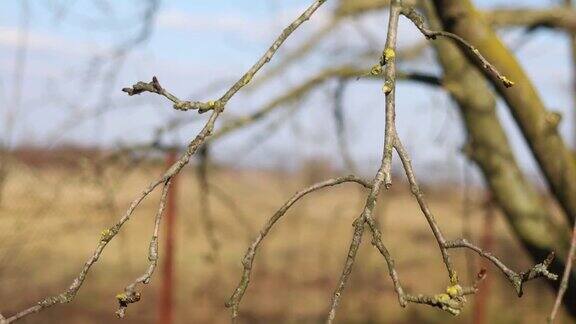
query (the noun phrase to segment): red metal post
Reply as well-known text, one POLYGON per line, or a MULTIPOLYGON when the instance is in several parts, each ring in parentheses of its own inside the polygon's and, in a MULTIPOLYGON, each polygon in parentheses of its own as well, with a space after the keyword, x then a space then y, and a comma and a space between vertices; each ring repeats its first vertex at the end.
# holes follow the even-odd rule
MULTIPOLYGON (((167 198, 165 216, 164 214, 165 231, 164 235, 165 239, 164 247, 164 251, 161 255, 162 265, 162 279, 159 297, 159 311, 158 324, 172 324, 174 316, 174 304, 173 300, 174 294, 174 265, 175 233, 177 186, 177 175, 172 180, 167 198)), ((176 162, 177 155, 175 150, 169 150, 166 156, 166 164, 168 168, 176 162)))
MULTIPOLYGON (((487 323, 488 303, 489 299, 492 274, 488 273, 485 279, 480 283, 478 292, 476 294, 474 309, 473 320, 473 324, 482 324, 487 323)), ((482 248, 486 251, 492 251, 494 244, 494 230, 495 210, 491 195, 489 193, 485 206, 485 213, 483 231, 481 243, 482 248)), ((488 269, 490 266, 489 262, 483 258, 481 262, 483 269, 488 269)))

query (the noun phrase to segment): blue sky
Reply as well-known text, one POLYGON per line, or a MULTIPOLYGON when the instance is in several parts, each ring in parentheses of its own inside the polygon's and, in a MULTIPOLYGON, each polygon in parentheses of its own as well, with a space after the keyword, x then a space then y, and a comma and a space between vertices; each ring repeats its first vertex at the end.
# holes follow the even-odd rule
MULTIPOLYGON (((22 86, 23 96, 21 106, 14 106, 14 70, 22 8, 20 0, 0 1, 0 116, 5 122, 9 111, 17 115, 12 145, 31 144, 47 146, 74 143, 111 146, 149 140, 155 128, 183 114, 172 110, 165 101, 150 95, 127 97, 118 90, 156 74, 164 86, 180 96, 203 100, 213 98, 253 63, 282 29, 311 0, 228 0, 162 1, 151 37, 132 51, 119 69, 107 60, 101 65, 94 65, 96 57, 108 58, 111 50, 138 34, 145 1, 65 0, 29 0, 30 23, 22 86), (115 82, 103 85, 106 73, 118 70, 115 82), (109 94, 104 101, 102 93, 109 94)), ((224 141, 216 147, 216 156, 220 161, 241 163, 247 166, 297 165, 301 161, 315 157, 338 161, 333 123, 326 117, 330 112, 330 92, 335 83, 329 83, 304 100, 303 106, 266 141, 239 160, 240 151, 250 147, 250 142, 265 126, 254 127, 224 141)), ((464 164, 458 151, 464 139, 458 115, 446 95, 440 91, 411 84, 401 84, 398 93, 398 129, 412 153, 416 164, 424 175, 449 173, 464 164)), ((540 90, 544 100, 550 108, 564 113, 561 131, 571 139, 572 120, 570 94, 570 67, 566 37, 560 33, 542 31, 535 35, 516 52, 540 90)), ((367 170, 372 170, 378 162, 382 143, 383 100, 379 84, 360 81, 350 85, 346 97, 346 116, 351 136, 349 142, 357 162, 367 170)), ((260 92, 245 91, 232 101, 225 116, 238 116, 258 108, 261 104, 336 60, 334 49, 361 43, 359 31, 349 24, 339 29, 321 45, 319 50, 260 92)), ((534 163, 505 107, 500 103, 499 111, 523 168, 537 175, 534 163)), ((333 4, 329 0, 328 5, 290 39, 278 55, 279 59, 329 19, 333 4)), ((484 8, 499 6, 549 7, 554 1, 477 0, 477 4, 484 8)), ((360 23, 381 43, 384 39, 380 29, 387 21, 383 13, 369 16, 360 23)), ((203 116, 197 122, 164 138, 166 142, 184 143, 196 133, 203 116)), ((408 22, 402 22, 400 46, 408 46, 422 38, 408 22)), ((406 63, 404 69, 438 73, 429 55, 422 60, 406 63)), ((513 47, 522 39, 522 32, 512 30, 501 32, 503 39, 513 47)))

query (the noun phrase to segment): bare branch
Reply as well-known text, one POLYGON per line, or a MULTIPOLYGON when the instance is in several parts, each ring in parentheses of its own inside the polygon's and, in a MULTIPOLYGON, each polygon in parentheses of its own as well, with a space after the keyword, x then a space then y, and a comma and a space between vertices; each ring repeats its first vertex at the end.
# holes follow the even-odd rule
POLYGON ((365 224, 363 216, 361 216, 355 220, 353 224, 354 228, 352 239, 350 244, 342 273, 336 289, 333 295, 330 309, 327 320, 327 323, 332 323, 335 318, 336 314, 336 310, 340 302, 342 294, 350 276, 354 264, 356 259, 357 252, 361 243, 364 231, 365 226, 363 225, 365 224))
MULTIPOLYGON (((384 149, 382 165, 383 178, 386 188, 390 188, 392 184, 391 172, 392 162, 392 153, 396 135, 395 122, 395 93, 396 71, 395 60, 396 62, 396 42, 399 16, 402 9, 402 1, 394 0, 391 3, 386 42, 380 62, 380 66, 385 66, 384 73, 384 85, 383 89, 386 99, 385 137, 384 142, 384 149)), ((375 183, 379 180, 375 177, 375 183)))
MULTIPOLYGON (((118 233, 121 228, 141 202, 159 185, 168 181, 179 172, 189 161, 191 157, 212 133, 216 121, 228 101, 243 87, 248 83, 251 79, 274 55, 287 38, 303 23, 308 20, 311 16, 326 0, 316 0, 312 5, 283 31, 264 55, 217 101, 206 103, 212 112, 205 125, 195 138, 191 141, 183 155, 158 179, 152 182, 132 203, 122 218, 112 227, 102 232, 102 237, 95 250, 69 288, 61 294, 43 299, 35 305, 23 310, 3 321, 7 324, 55 305, 69 302, 76 296, 93 264, 97 261, 106 246, 118 233)), ((157 79, 153 78, 152 82, 147 84, 140 82, 130 88, 123 89, 127 94, 132 95, 146 91, 163 95, 173 102, 177 99, 161 87, 157 79)), ((206 107, 201 105, 196 108, 203 111, 206 107)), ((133 299, 125 301, 136 301, 133 299)))
POLYGON ((480 62, 482 67, 489 73, 493 75, 501 81, 507 88, 513 86, 514 82, 510 80, 499 72, 480 52, 479 50, 461 37, 452 33, 444 31, 434 31, 426 28, 423 17, 412 7, 405 6, 402 11, 402 14, 412 21, 425 37, 429 39, 435 39, 439 36, 449 38, 457 42, 465 48, 480 62))
POLYGON ((566 266, 564 270, 557 295, 555 300, 554 305, 548 320, 549 323, 553 323, 555 319, 563 299, 565 293, 568 287, 568 283, 575 257, 576 253, 576 222, 574 223, 571 242, 569 250, 566 261, 566 266))
POLYGON ((159 256, 158 249, 158 240, 161 221, 165 208, 171 182, 171 178, 165 182, 162 191, 159 207, 156 214, 153 234, 149 246, 148 259, 150 263, 146 272, 125 288, 123 293, 118 294, 116 297, 119 303, 119 308, 116 313, 118 317, 123 318, 125 315, 126 310, 129 304, 139 302, 141 294, 136 289, 137 284, 148 284, 157 266, 159 256))
POLYGON ((281 62, 275 66, 269 68, 267 73, 261 76, 253 81, 250 90, 253 90, 263 84, 280 74, 293 64, 307 55, 331 32, 340 24, 341 20, 335 17, 331 19, 317 31, 302 43, 281 58, 281 62))
MULTIPOLYGON (((301 98, 329 80, 336 79, 345 80, 363 78, 368 78, 371 80, 379 80, 379 75, 374 75, 369 70, 357 68, 349 65, 344 65, 326 69, 319 72, 305 81, 266 103, 265 105, 248 115, 239 117, 226 123, 217 130, 209 141, 214 141, 233 132, 238 129, 243 128, 262 119, 280 107, 286 104, 301 98)), ((442 82, 439 78, 433 75, 415 72, 398 72, 396 78, 402 80, 418 82, 432 86, 440 86, 442 82)))
POLYGON ((519 297, 523 296, 523 284, 526 282, 539 277, 545 277, 550 280, 557 280, 558 276, 549 272, 548 269, 554 258, 554 253, 550 253, 546 259, 541 263, 535 265, 528 270, 520 273, 515 272, 509 268, 501 261, 496 257, 490 253, 485 251, 464 239, 456 239, 458 240, 450 241, 445 243, 445 248, 449 249, 458 248, 466 248, 476 252, 481 256, 492 262, 496 267, 500 269, 514 286, 519 297))
POLYGON ((333 295, 330 309, 328 314, 327 323, 332 323, 335 318, 335 314, 342 294, 351 272, 356 258, 356 254, 363 235, 364 224, 368 222, 373 233, 373 237, 377 247, 385 257, 388 264, 389 271, 396 288, 400 304, 405 306, 404 295, 394 268, 394 263, 385 247, 381 244, 379 232, 376 227, 371 215, 376 205, 376 201, 383 183, 388 187, 391 185, 391 174, 392 152, 395 139, 395 102, 394 98, 395 94, 394 90, 395 74, 395 52, 398 22, 401 9, 401 1, 394 0, 390 9, 388 32, 385 49, 379 66, 386 66, 384 71, 385 81, 386 106, 385 141, 380 168, 373 179, 370 192, 367 198, 362 214, 355 220, 354 225, 355 229, 349 250, 339 282, 333 295))
POLYGON ((410 187, 411 192, 417 200, 418 204, 430 227, 440 248, 444 262, 449 274, 451 282, 457 282, 458 280, 449 255, 445 247, 446 241, 440 229, 434 216, 430 210, 425 200, 422 192, 418 184, 411 164, 411 160, 406 149, 404 147, 399 138, 397 137, 395 144, 395 148, 402 162, 410 187))
MULTIPOLYGON (((392 0, 390 6, 390 14, 388 32, 386 44, 379 66, 373 67, 372 74, 376 75, 381 73, 381 68, 385 66, 384 75, 385 79, 383 89, 386 96, 386 123, 385 142, 382 163, 373 181, 371 190, 362 213, 354 223, 355 229, 349 251, 339 283, 334 293, 327 322, 332 323, 335 317, 335 312, 345 285, 351 272, 362 237, 365 222, 369 225, 372 233, 372 244, 378 249, 385 259, 401 306, 405 306, 408 302, 424 304, 437 307, 454 315, 458 315, 466 302, 465 295, 476 293, 478 282, 484 278, 485 270, 481 271, 476 282, 470 287, 462 287, 448 252, 449 246, 426 202, 416 180, 409 156, 398 135, 395 128, 395 103, 394 99, 395 89, 395 45, 398 23, 398 17, 401 13, 411 17, 427 37, 446 36, 429 31, 423 27, 422 18, 414 12, 406 11, 399 0, 392 0), (450 279, 450 285, 446 288, 446 292, 432 296, 406 294, 400 283, 393 259, 381 240, 381 235, 376 224, 371 215, 381 184, 385 183, 387 187, 391 184, 391 176, 390 172, 392 160, 391 154, 394 148, 397 152, 402 162, 412 193, 415 197, 432 231, 437 242, 450 279)), ((555 281, 555 275, 547 271, 553 258, 552 254, 545 261, 522 273, 509 276, 521 295, 522 285, 526 281, 543 276, 555 281)))
POLYGON ((239 307, 243 296, 249 284, 253 264, 258 248, 276 222, 285 215, 289 208, 302 198, 312 192, 328 187, 347 182, 355 182, 367 188, 370 188, 370 184, 361 179, 351 175, 344 177, 327 180, 323 182, 317 183, 293 195, 275 214, 270 217, 260 232, 258 236, 249 247, 242 261, 243 269, 243 273, 240 282, 232 295, 226 303, 226 307, 232 308, 232 319, 235 320, 239 314, 239 307))
POLYGON ((84 282, 88 273, 93 265, 96 263, 107 245, 119 232, 122 227, 130 218, 134 211, 145 198, 160 184, 165 181, 156 181, 153 182, 133 201, 128 209, 118 222, 110 228, 102 231, 100 240, 96 248, 91 257, 87 260, 79 274, 73 281, 67 290, 57 295, 45 298, 39 301, 34 305, 7 318, 2 324, 6 324, 14 322, 24 317, 55 305, 60 304, 67 303, 73 300, 84 282))
MULTIPOLYGON (((161 95, 173 103, 173 108, 179 110, 196 110, 200 113, 212 111, 203 128, 188 145, 182 156, 132 202, 128 209, 115 225, 103 231, 97 247, 69 288, 60 294, 43 299, 36 304, 6 319, 0 315, 0 323, 7 324, 57 304, 70 302, 77 294, 91 268, 99 258, 107 245, 117 234, 143 200, 159 186, 163 184, 161 196, 149 249, 149 264, 146 272, 131 283, 117 297, 119 303, 118 316, 123 317, 129 304, 139 301, 141 295, 136 289, 139 284, 148 284, 157 266, 159 229, 171 181, 189 162, 191 158, 198 150, 202 150, 201 162, 198 169, 203 215, 209 217, 207 166, 208 153, 207 148, 208 141, 259 120, 279 106, 305 94, 326 80, 336 77, 345 80, 354 77, 383 77, 383 91, 385 95, 385 118, 384 147, 380 166, 371 183, 354 176, 336 178, 317 183, 294 194, 278 211, 269 218, 247 250, 242 262, 243 270, 240 282, 226 304, 231 310, 233 322, 238 318, 240 304, 250 282, 253 265, 258 249, 272 228, 298 200, 315 191, 347 182, 355 182, 370 190, 361 213, 353 223, 354 229, 348 252, 340 278, 333 294, 327 320, 328 324, 333 322, 343 293, 350 276, 366 226, 370 231, 373 245, 384 258, 400 305, 404 307, 409 303, 424 304, 439 308, 454 315, 459 315, 466 302, 465 296, 477 292, 478 283, 485 278, 485 271, 481 270, 472 286, 462 286, 449 254, 449 250, 455 248, 467 248, 489 260, 503 272, 521 297, 523 283, 542 276, 554 281, 558 277, 548 271, 555 254, 550 254, 547 259, 524 272, 516 273, 494 256, 463 239, 447 241, 427 203, 416 179, 409 155, 397 133, 395 121, 395 101, 396 81, 404 77, 437 85, 442 84, 438 78, 424 75, 399 73, 396 68, 398 22, 401 14, 410 19, 427 38, 433 39, 439 36, 451 38, 470 51, 486 71, 499 79, 507 88, 514 84, 504 76, 471 45, 459 36, 443 31, 433 31, 426 28, 422 16, 410 7, 404 7, 402 0, 391 0, 386 41, 379 64, 368 73, 349 67, 327 70, 272 101, 257 112, 229 123, 213 135, 215 123, 233 96, 250 82, 264 65, 270 61, 288 37, 316 11, 327 0, 316 0, 283 31, 258 61, 217 100, 204 102, 182 100, 163 88, 155 76, 151 82, 138 82, 131 87, 122 89, 130 96, 148 92, 161 95), (372 215, 382 187, 389 188, 392 183, 392 170, 393 151, 396 151, 404 168, 411 190, 435 238, 448 274, 449 283, 444 292, 435 295, 409 294, 403 290, 393 258, 383 242, 379 227, 372 215)), ((216 247, 212 224, 206 223, 208 238, 216 247)), ((573 242, 571 254, 575 248, 573 242)))

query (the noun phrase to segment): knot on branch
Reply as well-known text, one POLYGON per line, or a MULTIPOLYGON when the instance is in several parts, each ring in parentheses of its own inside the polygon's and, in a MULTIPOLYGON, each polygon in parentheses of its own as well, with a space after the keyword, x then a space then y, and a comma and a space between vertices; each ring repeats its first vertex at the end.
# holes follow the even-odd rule
POLYGON ((370 71, 370 75, 374 76, 378 76, 382 74, 383 73, 383 69, 381 64, 377 64, 371 68, 370 71))
MULTIPOLYGON (((402 8, 401 12, 402 14, 413 22, 417 28, 422 29, 424 29, 425 24, 424 19, 424 17, 419 13, 416 10, 413 6, 404 5, 402 8)), ((435 39, 435 36, 432 38, 432 36, 427 34, 428 33, 424 33, 424 34, 426 38, 430 38, 435 39)))
POLYGON ((550 266, 555 257, 555 253, 551 252, 544 261, 535 265, 528 270, 520 273, 513 278, 513 284, 519 297, 522 297, 523 293, 523 284, 528 281, 537 278, 544 277, 550 280, 554 281, 558 279, 558 275, 550 272, 549 269, 550 266))
POLYGON ((505 76, 503 75, 499 77, 499 78, 503 84, 504 84, 506 88, 510 88, 510 87, 514 86, 515 82, 512 81, 505 76))
POLYGON ((159 256, 158 249, 158 238, 156 237, 154 237, 151 241, 149 245, 149 249, 148 260, 152 262, 156 262, 158 259, 158 254, 159 256))
POLYGON ((381 67, 386 65, 389 62, 395 58, 396 56, 395 50, 392 48, 386 48, 383 52, 381 57, 380 60, 380 65, 381 67))
POLYGON ((431 305, 439 308, 455 316, 459 315, 464 307, 466 302, 466 298, 462 295, 451 296, 451 295, 447 293, 443 293, 434 296, 433 301, 431 305))
POLYGON ((173 108, 177 110, 185 111, 190 110, 198 110, 199 113, 204 113, 211 110, 218 110, 222 111, 223 107, 222 103, 218 100, 219 101, 210 101, 206 102, 194 101, 178 101, 174 103, 173 108))
POLYGON ((140 94, 144 92, 150 92, 154 93, 161 94, 163 93, 163 89, 160 84, 156 76, 152 77, 152 81, 147 83, 145 82, 140 81, 135 84, 131 87, 123 88, 122 91, 125 92, 130 96, 136 95, 140 94))
POLYGON ((47 297, 39 302, 38 301, 38 305, 44 308, 50 307, 56 304, 61 304, 69 302, 70 300, 68 297, 63 294, 59 294, 61 295, 47 297))
POLYGON ((154 76, 151 82, 144 82, 140 81, 130 87, 124 88, 121 90, 131 96, 140 94, 144 92, 156 93, 165 97, 173 103, 173 108, 181 111, 194 110, 198 110, 199 113, 204 113, 210 110, 223 110, 224 105, 220 100, 204 102, 196 101, 189 101, 181 100, 177 97, 169 92, 161 86, 157 78, 154 76))
POLYGON ((550 111, 546 113, 544 131, 547 133, 551 133, 556 132, 560 123, 562 119, 562 114, 558 112, 554 111, 550 111))
POLYGON ((127 290, 123 293, 121 293, 115 296, 118 301, 119 305, 118 311, 117 309, 116 314, 119 318, 124 318, 126 310, 129 304, 135 303, 141 300, 141 294, 132 290, 127 290))
POLYGON ((465 291, 459 284, 448 286, 444 293, 437 294, 433 296, 419 295, 415 296, 409 295, 405 296, 406 300, 413 303, 425 304, 430 306, 435 307, 447 312, 452 315, 456 316, 460 314, 464 307, 467 301, 465 297, 465 291))
POLYGON ((101 232, 100 242, 108 242, 118 233, 116 228, 110 228, 110 229, 106 229, 101 232))
POLYGON ((394 88, 394 81, 390 80, 386 80, 382 88, 383 93, 386 95, 390 94, 394 88))
POLYGON ((455 316, 459 315, 467 302, 466 295, 474 294, 477 292, 479 283, 485 279, 486 275, 486 269, 482 269, 477 275, 476 279, 473 285, 468 287, 462 287, 457 281, 457 276, 455 273, 451 275, 451 285, 446 288, 445 292, 435 295, 431 297, 422 295, 414 296, 407 295, 405 300, 416 303, 426 304, 443 310, 455 316))

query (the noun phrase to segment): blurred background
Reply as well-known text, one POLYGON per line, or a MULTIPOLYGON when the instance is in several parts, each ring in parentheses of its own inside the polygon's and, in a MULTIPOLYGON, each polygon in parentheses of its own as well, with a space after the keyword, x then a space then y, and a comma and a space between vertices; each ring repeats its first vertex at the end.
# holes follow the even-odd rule
MULTIPOLYGON (((22 0, 0 2, 0 310, 6 316, 67 287, 99 240, 101 230, 113 224, 132 200, 198 132, 208 116, 173 110, 164 98, 148 94, 129 97, 120 89, 157 76, 163 86, 181 98, 205 101, 219 96, 253 64, 288 23, 312 2, 307 0, 237 0, 193 1, 22 0)), ((263 109, 266 114, 209 142, 209 165, 194 161, 181 172, 173 189, 174 261, 159 268, 151 284, 143 289, 142 302, 129 307, 126 323, 154 323, 162 320, 161 312, 171 309, 175 323, 223 323, 229 321, 229 312, 223 305, 240 279, 242 255, 266 220, 296 191, 322 179, 354 172, 370 179, 378 168, 383 145, 384 103, 380 82, 365 78, 344 83, 337 77, 319 77, 326 69, 352 65, 366 69, 377 62, 384 43, 388 12, 384 5, 355 12, 365 1, 330 1, 292 36, 254 82, 231 100, 216 129, 263 109), (175 299, 168 305, 161 299, 168 283, 175 299), (197 198, 206 194, 211 213, 206 213, 197 198), (165 277, 166 268, 174 274, 172 285, 165 277)), ((314 323, 323 322, 346 255, 352 231, 351 222, 360 213, 366 193, 350 184, 312 194, 294 206, 268 237, 255 262, 253 278, 240 310, 243 323, 314 323)), ((434 213, 448 237, 468 237, 491 250, 515 270, 522 270, 533 264, 486 189, 481 173, 462 151, 467 136, 457 108, 444 89, 411 82, 399 82, 397 92, 397 128, 414 161, 416 173, 434 213)), ((556 295, 542 280, 528 283, 524 297, 517 298, 511 286, 495 268, 490 268, 485 291, 469 299, 469 306, 458 318, 426 306, 399 307, 383 258, 365 241, 337 316, 340 323, 523 323, 544 321, 556 295)), ((148 244, 159 194, 146 200, 93 269, 75 301, 27 318, 23 323, 100 323, 114 319, 115 295, 146 269, 148 244)), ((395 186, 380 197, 376 215, 407 290, 434 294, 448 285, 434 239, 403 178, 398 160, 394 160, 395 186)), ((562 29, 499 25, 498 34, 527 71, 547 107, 563 115, 558 131, 571 147, 575 145, 572 54, 568 34, 562 29)), ((519 130, 504 104, 499 101, 496 109, 522 171, 537 188, 557 225, 564 221, 519 130)), ((398 69, 442 76, 431 47, 408 20, 402 18, 399 33, 398 69)), ((478 0, 473 2, 484 12, 514 9, 547 10, 564 5, 558 0, 478 0)), ((462 277, 471 280, 484 263, 470 253, 454 253, 462 277)), ((573 323, 574 319, 562 312, 558 322, 573 323)))

